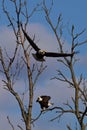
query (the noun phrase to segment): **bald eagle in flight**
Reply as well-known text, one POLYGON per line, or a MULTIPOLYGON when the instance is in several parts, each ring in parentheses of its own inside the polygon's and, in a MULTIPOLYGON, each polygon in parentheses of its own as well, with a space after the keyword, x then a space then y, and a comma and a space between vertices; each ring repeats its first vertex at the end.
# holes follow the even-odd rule
POLYGON ((35 54, 32 54, 34 58, 38 61, 45 61, 44 56, 49 57, 66 57, 71 56, 71 57, 75 54, 73 53, 59 53, 51 52, 47 52, 43 50, 40 49, 34 42, 30 37, 28 34, 27 36, 27 34, 21 25, 22 29, 22 30, 24 34, 24 35, 30 44, 36 52, 35 54))
POLYGON ((36 101, 37 102, 39 103, 42 110, 43 111, 47 109, 48 107, 53 105, 54 104, 48 101, 52 98, 49 96, 43 95, 45 96, 39 96, 36 101))

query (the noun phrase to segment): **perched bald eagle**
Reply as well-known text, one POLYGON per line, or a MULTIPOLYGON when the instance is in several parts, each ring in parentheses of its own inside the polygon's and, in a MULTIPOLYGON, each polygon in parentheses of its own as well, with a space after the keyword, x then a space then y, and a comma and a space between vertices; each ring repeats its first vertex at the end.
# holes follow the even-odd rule
POLYGON ((33 57, 38 61, 45 61, 44 56, 49 57, 66 57, 71 56, 72 57, 74 53, 59 53, 51 52, 47 52, 43 50, 40 49, 34 42, 30 37, 28 34, 27 36, 27 34, 21 25, 22 29, 22 30, 26 38, 30 44, 34 49, 36 52, 37 53, 33 54, 33 57))
POLYGON ((48 107, 53 105, 54 104, 48 101, 52 98, 49 96, 43 95, 45 96, 39 96, 36 101, 37 102, 39 103, 42 110, 43 111, 47 109, 48 107))

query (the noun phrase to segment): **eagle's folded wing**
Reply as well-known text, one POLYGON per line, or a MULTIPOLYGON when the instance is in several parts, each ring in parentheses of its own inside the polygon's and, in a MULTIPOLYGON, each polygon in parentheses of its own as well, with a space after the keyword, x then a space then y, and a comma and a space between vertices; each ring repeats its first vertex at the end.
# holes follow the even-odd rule
POLYGON ((42 96, 40 97, 44 100, 41 101, 45 102, 47 102, 52 98, 49 96, 42 96))

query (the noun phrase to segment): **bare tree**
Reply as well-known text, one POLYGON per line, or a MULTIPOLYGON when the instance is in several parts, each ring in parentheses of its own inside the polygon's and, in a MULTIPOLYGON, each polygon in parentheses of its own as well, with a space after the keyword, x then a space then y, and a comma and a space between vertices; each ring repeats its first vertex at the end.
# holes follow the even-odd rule
MULTIPOLYGON (((41 5, 37 4, 32 11, 28 13, 27 2, 27 0, 9 0, 9 2, 12 6, 14 9, 15 16, 9 12, 9 8, 6 7, 8 1, 4 0, 2 0, 2 4, 3 10, 8 20, 8 27, 12 28, 16 39, 14 53, 13 51, 13 55, 9 56, 6 50, 4 51, 1 46, 0 49, 0 61, 2 68, 0 71, 4 76, 6 78, 2 80, 4 84, 4 88, 12 94, 15 98, 19 105, 23 121, 25 125, 26 130, 31 130, 31 124, 39 118, 42 114, 42 112, 34 119, 32 121, 32 110, 33 106, 34 90, 35 84, 39 77, 46 67, 41 62, 40 66, 38 66, 34 63, 35 64, 31 65, 30 58, 31 48, 29 43, 25 44, 26 39, 22 32, 20 25, 21 23, 25 26, 22 27, 26 30, 29 20, 32 16, 38 9, 41 5), (14 88, 14 84, 19 75, 20 74, 23 67, 27 68, 26 69, 28 82, 28 95, 27 110, 24 104, 23 100, 20 95, 14 88), (19 54, 20 52, 19 50, 20 46, 23 52, 23 54, 19 59, 19 54), (34 71, 35 73, 37 75, 34 75, 34 71), (14 72, 12 70, 13 68, 14 72)), ((87 113, 86 115, 87 109, 86 103, 87 101, 87 88, 84 80, 82 74, 79 76, 79 80, 78 81, 75 73, 74 66, 78 61, 75 57, 75 55, 72 57, 68 58, 58 59, 58 63, 59 62, 65 67, 69 70, 70 75, 71 79, 68 78, 65 73, 61 69, 57 70, 58 74, 58 75, 53 78, 65 83, 68 83, 71 89, 74 89, 75 95, 74 93, 74 97, 71 97, 72 102, 74 105, 74 109, 72 106, 68 101, 63 105, 68 107, 66 107, 56 106, 52 108, 47 110, 46 112, 49 111, 57 110, 57 116, 52 119, 51 121, 52 121, 56 119, 60 119, 63 115, 68 113, 73 114, 75 115, 78 122, 81 128, 81 130, 86 130, 87 123, 86 125, 84 122, 85 117, 86 119, 87 113), (83 109, 80 108, 80 103, 83 107, 83 109)), ((61 13, 57 18, 57 22, 55 26, 50 16, 50 15, 53 5, 53 0, 51 1, 51 5, 49 9, 47 8, 45 0, 43 0, 43 4, 42 2, 44 13, 45 11, 45 17, 47 21, 54 33, 58 43, 59 51, 64 54, 64 48, 63 46, 64 42, 62 41, 63 27, 62 21, 62 17, 61 13)), ((83 41, 77 43, 77 39, 83 34, 85 30, 84 29, 79 33, 75 33, 75 26, 74 28, 73 24, 70 32, 72 40, 71 49, 71 53, 77 52, 75 50, 80 46, 86 43, 87 43, 87 39, 83 41)), ((8 121, 8 122, 13 130, 15 129, 9 117, 7 117, 8 121)), ((71 126, 67 124, 66 125, 68 130, 72 130, 71 126)), ((18 128, 22 129, 23 130, 22 126, 18 125, 18 128)), ((23 95, 25 94, 24 92, 23 95)))
MULTIPOLYGON (((58 76, 56 76, 53 78, 51 79, 55 79, 68 84, 72 90, 73 88, 74 90, 74 97, 71 97, 72 102, 74 105, 74 109, 72 105, 67 101, 68 102, 63 104, 66 106, 68 107, 65 109, 62 107, 55 107, 49 110, 51 110, 58 109, 57 113, 59 114, 54 118, 50 121, 61 118, 65 113, 70 113, 75 115, 80 126, 81 130, 86 130, 87 124, 87 123, 84 123, 84 119, 86 118, 87 114, 87 89, 86 82, 85 82, 83 77, 82 74, 79 76, 79 80, 77 80, 77 78, 74 67, 78 61, 75 57, 75 54, 73 57, 69 58, 58 59, 58 63, 59 61, 64 68, 65 66, 67 70, 69 70, 70 75, 71 79, 62 71, 64 70, 59 69, 57 70, 58 74, 58 76), (83 106, 83 109, 81 109, 80 105, 83 106), (84 85, 83 83, 84 80, 84 85)), ((43 0, 43 10, 44 10, 47 23, 49 24, 54 33, 57 40, 59 46, 59 50, 60 52, 64 52, 64 46, 63 48, 64 42, 62 39, 63 29, 63 25, 62 16, 61 14, 58 16, 56 25, 53 24, 53 19, 51 19, 50 15, 52 10, 53 4, 53 0, 49 9, 48 6, 47 8, 46 2, 47 1, 43 0)), ((70 33, 72 40, 71 49, 71 53, 75 52, 75 51, 78 47, 83 45, 83 44, 87 43, 87 39, 80 42, 77 42, 80 40, 78 40, 85 31, 85 29, 83 29, 80 33, 76 33, 75 35, 75 28, 73 24, 70 33)), ((72 130, 72 128, 68 125, 67 124, 67 129, 70 130, 72 130)))
MULTIPOLYGON (((8 22, 8 27, 10 27, 12 28, 16 39, 14 53, 13 51, 13 56, 8 55, 7 51, 5 51, 5 55, 2 49, 2 47, 0 47, 0 61, 2 68, 0 71, 1 72, 2 72, 5 77, 6 78, 2 80, 4 84, 6 90, 8 90, 15 98, 19 105, 22 117, 25 124, 25 126, 26 130, 31 130, 32 112, 33 101, 34 93, 34 88, 35 84, 39 77, 46 67, 47 66, 44 66, 42 62, 39 67, 38 65, 34 63, 32 66, 30 63, 30 55, 31 49, 29 43, 25 44, 25 40, 26 40, 22 32, 20 27, 21 19, 22 19, 25 21, 24 28, 26 31, 26 27, 30 18, 37 10, 39 6, 39 4, 32 10, 30 14, 28 14, 27 3, 27 1, 25 0, 17 0, 19 1, 13 0, 8 0, 10 1, 3 0, 2 3, 3 10, 7 18, 9 23, 8 22), (20 95, 14 88, 14 83, 15 83, 17 78, 21 72, 23 67, 25 67, 27 72, 28 86, 28 99, 29 99, 27 103, 27 110, 22 99, 20 95), (13 8, 14 12, 14 14, 11 14, 11 13, 7 7, 8 3, 6 2, 9 2, 13 8), (21 46, 23 53, 23 55, 19 57, 19 53, 20 53, 19 49, 21 46), (12 68, 15 71, 13 72, 12 73, 12 68), (33 77, 34 75, 34 79, 33 77)), ((11 122, 9 117, 7 117, 8 121, 8 122, 13 130, 15 129, 15 128, 11 122)), ((22 126, 18 125, 18 127, 22 130, 23 130, 22 126)))

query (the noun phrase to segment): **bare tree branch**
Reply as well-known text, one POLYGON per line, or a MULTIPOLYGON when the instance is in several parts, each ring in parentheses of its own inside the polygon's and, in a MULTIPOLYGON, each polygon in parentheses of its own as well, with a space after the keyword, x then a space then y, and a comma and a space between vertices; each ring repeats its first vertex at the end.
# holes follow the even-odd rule
POLYGON ((67 126, 68 130, 72 130, 68 124, 67 126))
POLYGON ((31 122, 32 124, 39 119, 42 114, 42 110, 39 115, 34 119, 33 118, 31 122))
POLYGON ((8 122, 12 129, 12 130, 16 130, 15 129, 9 118, 9 116, 7 116, 7 118, 8 122))
POLYGON ((21 129, 19 130, 24 130, 20 125, 16 125, 21 129))

